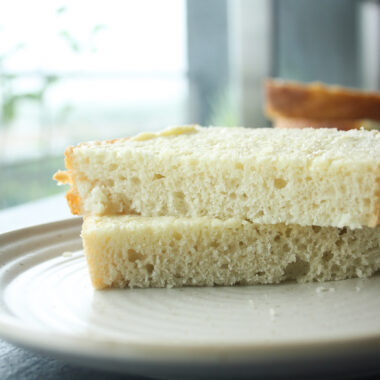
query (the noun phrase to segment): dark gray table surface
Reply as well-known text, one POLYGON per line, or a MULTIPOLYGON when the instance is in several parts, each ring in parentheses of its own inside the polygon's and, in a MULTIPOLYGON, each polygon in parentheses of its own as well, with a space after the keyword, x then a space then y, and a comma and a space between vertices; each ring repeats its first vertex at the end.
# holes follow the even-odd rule
POLYGON ((21 348, 15 346, 0 339, 0 380, 43 380, 47 379, 66 380, 79 380, 83 379, 100 380, 147 380, 147 378, 138 376, 113 373, 91 369, 70 364, 21 348))
MULTIPOLYGON (((96 370, 70 364, 45 355, 39 354, 13 345, 0 339, 0 380, 38 380, 42 379, 65 380, 80 380, 84 379, 99 380, 148 380, 148 378, 140 376, 114 373, 106 371, 96 370)), ((340 375, 336 373, 330 376, 327 374, 321 377, 316 377, 311 374, 302 378, 315 380, 319 379, 330 380, 334 379, 339 380, 376 380, 380 379, 380 364, 379 370, 374 372, 366 373, 364 368, 362 377, 358 372, 354 375, 340 375)), ((290 373, 285 373, 281 376, 281 380, 300 379, 298 376, 294 376, 290 373)), ((252 374, 252 379, 263 379, 263 377, 252 374)), ((201 377, 207 380, 207 374, 201 377)))

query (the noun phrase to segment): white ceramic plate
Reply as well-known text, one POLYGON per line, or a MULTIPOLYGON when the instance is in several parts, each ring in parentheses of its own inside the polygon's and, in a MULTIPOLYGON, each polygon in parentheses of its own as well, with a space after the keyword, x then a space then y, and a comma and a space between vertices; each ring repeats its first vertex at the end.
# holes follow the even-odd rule
POLYGON ((0 336, 16 344, 87 365, 160 377, 182 378, 203 375, 207 378, 249 376, 253 374, 304 373, 308 371, 315 373, 345 368, 348 372, 357 369, 365 362, 367 368, 380 357, 380 275, 367 280, 356 279, 322 284, 285 284, 270 286, 166 289, 121 289, 94 291, 90 282, 80 240, 80 219, 73 219, 12 232, 0 236, 0 336))

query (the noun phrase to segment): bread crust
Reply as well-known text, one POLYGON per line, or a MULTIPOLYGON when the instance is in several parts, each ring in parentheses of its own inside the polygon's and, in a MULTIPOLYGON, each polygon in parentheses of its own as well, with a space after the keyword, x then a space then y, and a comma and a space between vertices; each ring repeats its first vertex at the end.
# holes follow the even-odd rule
POLYGON ((74 148, 83 146, 87 146, 93 144, 97 145, 104 144, 113 144, 117 142, 129 139, 129 137, 123 137, 125 138, 111 139, 103 141, 98 141, 81 143, 76 146, 77 147, 71 146, 67 147, 64 153, 65 157, 65 165, 67 170, 63 171, 59 170, 53 175, 53 179, 57 181, 59 185, 65 184, 69 184, 70 187, 66 194, 66 198, 67 202, 72 214, 77 215, 83 215, 82 200, 77 189, 73 176, 72 153, 74 148))
POLYGON ((70 187, 66 194, 66 199, 69 207, 73 215, 79 215, 82 213, 81 204, 81 200, 79 194, 75 185, 75 182, 72 177, 72 152, 74 148, 73 146, 69 146, 65 151, 65 165, 67 169, 66 171, 61 171, 61 170, 57 172, 53 175, 53 179, 57 181, 60 184, 69 184, 70 187))
POLYGON ((318 82, 307 84, 271 79, 267 79, 264 84, 266 96, 265 112, 269 118, 274 119, 279 117, 311 119, 316 120, 350 120, 363 119, 380 120, 380 92, 367 92, 345 88, 338 86, 328 86, 318 82))

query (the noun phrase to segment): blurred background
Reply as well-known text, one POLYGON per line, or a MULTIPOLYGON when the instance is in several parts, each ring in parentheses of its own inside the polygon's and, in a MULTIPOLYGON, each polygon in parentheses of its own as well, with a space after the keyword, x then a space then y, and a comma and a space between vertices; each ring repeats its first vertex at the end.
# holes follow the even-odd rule
POLYGON ((66 146, 87 140, 106 139, 131 135, 148 130, 155 131, 171 125, 194 123, 205 125, 243 125, 249 127, 270 127, 262 111, 262 80, 269 76, 302 81, 320 81, 371 90, 380 90, 380 2, 368 0, 142 0, 75 1, 71 0, 35 0, 31 2, 14 0, 0 3, 0 209, 61 192, 50 176, 58 169, 63 169, 63 153, 66 146))

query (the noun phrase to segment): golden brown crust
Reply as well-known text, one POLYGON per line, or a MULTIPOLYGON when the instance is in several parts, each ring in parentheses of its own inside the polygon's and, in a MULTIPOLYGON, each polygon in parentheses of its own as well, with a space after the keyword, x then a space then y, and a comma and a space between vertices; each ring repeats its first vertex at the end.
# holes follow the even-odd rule
POLYGON ((72 161, 71 157, 74 147, 70 145, 65 151, 65 165, 68 171, 62 171, 60 170, 54 174, 53 179, 57 181, 60 184, 69 184, 70 187, 66 194, 66 199, 72 214, 77 215, 81 215, 81 200, 72 177, 72 161))
POLYGON ((74 148, 75 147, 71 146, 65 150, 65 165, 68 170, 68 172, 70 176, 70 188, 66 195, 66 199, 70 208, 71 212, 75 215, 79 215, 82 213, 81 210, 81 200, 74 181, 72 175, 72 153, 74 148))
POLYGON ((72 213, 72 214, 77 215, 78 215, 82 214, 80 204, 80 198, 78 193, 74 190, 74 186, 72 186, 68 191, 66 194, 66 199, 72 213))
POLYGON ((70 176, 68 172, 67 171, 63 171, 59 170, 53 175, 53 179, 59 183, 60 184, 69 184, 70 182, 70 176))
POLYGON ((274 128, 311 128, 336 128, 340 130, 360 129, 364 123, 359 120, 337 120, 333 121, 329 120, 322 120, 287 118, 276 118, 273 123, 274 128))
POLYGON ((266 100, 265 109, 267 116, 272 119, 280 117, 293 118, 300 118, 318 120, 334 120, 341 119, 346 120, 365 119, 380 120, 380 92, 373 92, 373 93, 349 89, 337 86, 328 86, 321 83, 302 84, 298 83, 271 79, 267 79, 265 83, 266 100))

